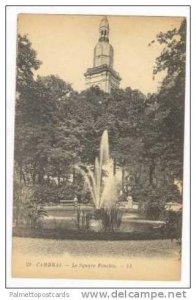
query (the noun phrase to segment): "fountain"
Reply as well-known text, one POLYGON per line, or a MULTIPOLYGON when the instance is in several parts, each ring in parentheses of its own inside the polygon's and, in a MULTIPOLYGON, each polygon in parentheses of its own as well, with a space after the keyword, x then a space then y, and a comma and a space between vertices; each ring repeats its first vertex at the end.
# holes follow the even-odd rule
POLYGON ((104 129, 101 139, 100 146, 100 150, 99 157, 95 157, 94 169, 94 173, 89 166, 83 165, 75 166, 80 172, 83 176, 85 181, 88 186, 95 208, 95 212, 93 216, 96 221, 91 221, 94 225, 96 222, 98 227, 104 227, 105 231, 109 230, 113 231, 115 226, 120 223, 120 214, 117 208, 117 199, 118 195, 117 188, 118 185, 117 180, 114 174, 114 166, 113 160, 110 156, 109 151, 109 146, 108 131, 104 129))
MULTIPOLYGON (((152 237, 154 230, 162 230, 161 226, 165 226, 165 221, 159 220, 148 220, 144 218, 133 204, 133 200, 130 195, 128 199, 129 203, 129 207, 122 205, 122 202, 119 196, 122 185, 121 178, 118 173, 114 174, 114 163, 112 158, 110 157, 108 133, 106 129, 102 135, 100 144, 99 155, 95 159, 94 166, 89 166, 82 164, 75 166, 78 171, 82 175, 91 195, 91 201, 93 205, 89 205, 86 203, 78 203, 74 201, 74 207, 68 209, 67 206, 47 207, 49 214, 48 218, 52 219, 54 224, 49 223, 45 223, 46 228, 52 228, 46 226, 54 226, 52 229, 63 228, 68 232, 75 235, 77 232, 79 237, 85 237, 101 239, 112 238, 118 239, 134 237, 138 237, 138 233, 142 237, 152 237)), ((122 168, 118 170, 122 173, 122 168)))

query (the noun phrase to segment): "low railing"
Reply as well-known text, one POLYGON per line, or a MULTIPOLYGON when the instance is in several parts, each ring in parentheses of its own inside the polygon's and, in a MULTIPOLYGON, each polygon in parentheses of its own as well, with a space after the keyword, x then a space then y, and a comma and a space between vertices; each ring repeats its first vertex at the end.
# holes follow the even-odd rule
POLYGON ((60 204, 65 205, 77 205, 78 203, 78 201, 73 199, 74 200, 70 199, 72 200, 60 200, 60 204))

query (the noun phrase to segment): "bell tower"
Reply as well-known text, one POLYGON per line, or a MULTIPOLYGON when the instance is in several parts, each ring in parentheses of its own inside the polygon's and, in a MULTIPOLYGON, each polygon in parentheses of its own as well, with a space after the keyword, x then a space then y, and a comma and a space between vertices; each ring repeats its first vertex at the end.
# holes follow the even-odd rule
POLYGON ((100 23, 99 30, 100 36, 99 41, 105 41, 109 42, 109 24, 108 20, 106 16, 104 16, 101 21, 100 23))
POLYGON ((86 80, 86 87, 88 88, 92 86, 98 86, 105 92, 110 94, 111 90, 119 87, 120 81, 121 79, 119 75, 113 68, 113 63, 114 51, 112 46, 109 42, 109 35, 110 29, 108 20, 106 16, 104 16, 101 21, 99 27, 99 39, 94 49, 94 53, 93 66, 92 68, 88 68, 84 75, 86 80))

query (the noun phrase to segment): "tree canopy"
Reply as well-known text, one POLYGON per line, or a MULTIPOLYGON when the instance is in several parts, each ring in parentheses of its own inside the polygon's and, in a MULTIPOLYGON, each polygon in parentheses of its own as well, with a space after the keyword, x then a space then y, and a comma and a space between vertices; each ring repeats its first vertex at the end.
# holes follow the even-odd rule
POLYGON ((20 183, 32 187, 36 201, 44 202, 72 198, 77 194, 87 197, 88 190, 84 196, 85 186, 84 181, 74 170, 75 164, 82 163, 92 166, 95 158, 98 154, 101 135, 106 128, 109 133, 111 155, 115 162, 115 168, 122 168, 123 183, 122 188, 126 195, 131 194, 134 200, 148 205, 162 207, 165 202, 175 200, 180 202, 180 196, 175 184, 175 180, 182 181, 183 155, 184 108, 185 88, 185 61, 186 39, 186 24, 185 19, 179 28, 163 33, 158 33, 156 41, 165 47, 156 61, 153 72, 155 76, 160 71, 168 71, 157 93, 146 96, 140 91, 129 88, 112 90, 111 94, 106 94, 97 87, 92 87, 79 93, 73 90, 70 84, 55 75, 39 76, 35 79, 34 72, 40 67, 41 63, 27 36, 18 36, 16 117, 15 144, 15 169, 20 183))

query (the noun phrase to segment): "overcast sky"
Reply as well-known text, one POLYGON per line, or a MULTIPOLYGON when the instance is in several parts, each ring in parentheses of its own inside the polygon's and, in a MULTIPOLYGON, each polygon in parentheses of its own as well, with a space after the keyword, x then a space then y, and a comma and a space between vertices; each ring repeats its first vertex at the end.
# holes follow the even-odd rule
MULTIPOLYGON (((43 62, 37 73, 40 75, 49 75, 51 74, 58 75, 63 79, 71 84, 74 89, 80 91, 85 89, 85 85, 84 74, 86 69, 93 66, 93 50, 99 38, 99 24, 101 20, 102 16, 87 16, 53 15, 23 14, 18 16, 18 32, 21 34, 27 34, 32 43, 32 47, 37 51, 38 58, 43 62)), ((162 76, 157 76, 154 81, 152 78, 152 71, 155 58, 160 54, 162 47, 158 44, 153 44, 150 48, 148 45, 150 41, 155 39, 157 33, 167 31, 180 26, 182 18, 176 17, 154 17, 108 16, 108 20, 110 25, 110 42, 114 49, 114 68, 120 75, 122 79, 120 87, 124 88, 129 86, 134 89, 139 89, 145 94, 156 91, 162 76)))

